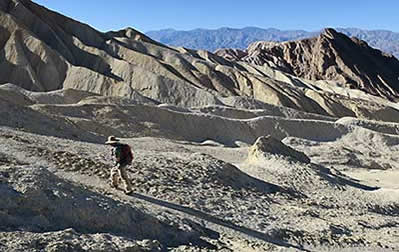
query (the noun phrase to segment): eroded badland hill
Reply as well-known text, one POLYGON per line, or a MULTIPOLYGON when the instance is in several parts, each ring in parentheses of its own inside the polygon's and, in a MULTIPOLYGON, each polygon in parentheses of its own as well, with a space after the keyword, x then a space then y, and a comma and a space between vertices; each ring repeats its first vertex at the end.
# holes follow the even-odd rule
POLYGON ((88 26, 25 0, 2 0, 0 4, 0 211, 0 251, 395 251, 399 249, 399 135, 397 89, 399 72, 396 61, 356 40, 350 39, 332 30, 314 39, 273 45, 262 42, 253 45, 254 52, 245 54, 232 50, 212 54, 206 51, 167 47, 130 28, 114 32, 101 33, 88 26), (110 188, 108 181, 112 165, 109 146, 103 145, 109 135, 115 135, 131 146, 135 156, 133 165, 127 170, 135 192, 126 196, 122 190, 110 188), (358 58, 349 56, 339 46, 348 42, 352 53, 364 51, 371 53, 358 58), (313 61, 308 57, 316 47, 321 49, 313 61))

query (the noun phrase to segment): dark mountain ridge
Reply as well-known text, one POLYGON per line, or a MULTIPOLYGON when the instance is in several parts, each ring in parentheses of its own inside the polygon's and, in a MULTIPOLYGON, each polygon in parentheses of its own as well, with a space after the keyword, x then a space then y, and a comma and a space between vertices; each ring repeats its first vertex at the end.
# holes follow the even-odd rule
POLYGON ((280 69, 290 74, 303 78, 311 80, 329 80, 337 82, 346 87, 359 89, 371 94, 391 98, 399 96, 399 62, 395 57, 368 46, 367 42, 354 37, 350 38, 344 34, 338 32, 331 28, 327 28, 319 36, 312 38, 294 41, 280 42, 269 42, 261 41, 253 43, 244 51, 228 49, 217 50, 216 54, 230 60, 237 61, 244 61, 256 65, 262 66, 271 62, 280 69))
MULTIPOLYGON (((202 49, 212 51, 221 48, 228 48, 245 49, 252 43, 258 41, 274 41, 279 42, 313 37, 319 35, 322 31, 316 31, 310 32, 302 30, 281 30, 273 28, 264 29, 256 27, 248 27, 237 29, 224 27, 215 30, 207 29, 197 29, 186 31, 180 31, 172 29, 168 29, 156 31, 148 31, 146 35, 159 42, 173 46, 182 46, 197 49, 202 49)), ((373 47, 394 55, 399 58, 399 33, 386 30, 364 30, 356 28, 336 28, 336 30, 350 37, 356 37, 366 41, 369 45, 373 47)))

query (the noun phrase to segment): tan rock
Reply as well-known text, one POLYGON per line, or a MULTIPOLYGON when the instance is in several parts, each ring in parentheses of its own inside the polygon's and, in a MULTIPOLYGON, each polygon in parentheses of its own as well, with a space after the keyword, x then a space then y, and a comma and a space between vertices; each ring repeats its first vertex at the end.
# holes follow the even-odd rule
MULTIPOLYGON (((350 40, 330 30, 317 39, 282 44, 258 42, 254 44, 245 52, 234 50, 225 50, 216 55, 206 51, 181 48, 171 48, 154 41, 136 30, 129 28, 114 32, 102 33, 84 24, 44 8, 31 1, 19 0, 6 0, 0 7, 0 50, 5 53, 0 53, 0 83, 11 83, 28 90, 41 91, 51 91, 61 89, 77 89, 104 96, 121 96, 137 100, 139 95, 154 100, 154 103, 165 103, 181 106, 223 105, 222 100, 227 97, 238 96, 257 100, 267 104, 290 107, 299 110, 333 117, 356 116, 373 119, 374 113, 359 113, 354 110, 368 111, 368 105, 358 107, 354 102, 348 102, 346 98, 360 97, 371 100, 371 97, 356 89, 350 90, 344 87, 349 80, 359 80, 358 74, 348 64, 346 56, 338 57, 336 66, 322 60, 331 54, 323 52, 345 53, 334 48, 335 42, 350 42, 353 48, 367 48, 362 43, 350 40), (324 43, 328 45, 325 50, 315 54, 322 58, 313 62, 309 58, 316 46, 324 43), (247 62, 233 62, 221 57, 232 54, 234 60, 240 59, 247 62), (295 43, 305 43, 297 48, 301 52, 291 51, 295 43), (331 79, 335 82, 315 81, 321 79, 331 79), (281 55, 268 53, 269 51, 282 53, 281 55), (294 69, 294 65, 301 63, 300 67, 294 69), (319 69, 327 64, 329 69, 319 69), (312 80, 301 79, 296 76, 304 77, 312 80), (338 84, 345 79, 345 84, 338 84), (341 67, 343 74, 338 73, 341 67)), ((396 95, 388 70, 381 70, 379 76, 369 75, 361 77, 364 84, 357 86, 363 90, 385 96, 396 95), (369 88, 365 80, 369 77, 377 85, 369 88)), ((382 120, 391 120, 398 117, 388 115, 397 113, 395 109, 385 109, 386 107, 377 109, 382 112, 376 117, 382 120)), ((377 53, 376 60, 385 60, 391 65, 395 66, 395 60, 377 53)), ((77 102, 84 98, 75 93, 77 99, 65 98, 65 103, 77 102)), ((100 99, 101 102, 118 103, 115 99, 100 99)), ((52 103, 42 97, 37 99, 39 103, 52 103)), ((99 103, 98 97, 85 102, 99 103)), ((397 69, 389 67, 390 71, 395 74, 397 69)), ((62 103, 62 99, 58 99, 55 103, 62 103)), ((362 64, 358 64, 362 72, 362 64)))
POLYGON ((254 144, 249 148, 248 155, 248 162, 258 162, 265 158, 268 158, 268 156, 273 155, 280 156, 304 163, 310 163, 310 160, 303 152, 297 151, 281 142, 281 141, 269 135, 267 136, 263 136, 258 138, 254 144))

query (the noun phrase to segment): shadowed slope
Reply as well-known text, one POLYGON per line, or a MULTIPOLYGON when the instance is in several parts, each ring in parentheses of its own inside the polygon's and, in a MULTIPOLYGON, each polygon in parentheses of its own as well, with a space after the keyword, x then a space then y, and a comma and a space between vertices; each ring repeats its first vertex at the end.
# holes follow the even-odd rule
POLYGON ((389 98, 398 97, 399 93, 398 76, 399 78, 399 61, 394 57, 372 48, 364 41, 354 38, 350 38, 343 34, 338 32, 333 29, 326 29, 322 34, 314 38, 279 43, 275 42, 255 42, 248 47, 247 53, 236 54, 236 51, 228 50, 222 50, 218 52, 219 55, 236 60, 243 60, 258 65, 270 64, 272 62, 281 69, 296 76, 311 80, 330 80, 335 81, 346 87, 359 89, 371 94, 389 98))

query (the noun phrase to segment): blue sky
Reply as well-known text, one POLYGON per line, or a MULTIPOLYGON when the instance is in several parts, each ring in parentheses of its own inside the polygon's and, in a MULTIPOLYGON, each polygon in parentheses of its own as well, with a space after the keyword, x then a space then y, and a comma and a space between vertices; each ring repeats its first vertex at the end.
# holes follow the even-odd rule
POLYGON ((353 27, 365 29, 385 29, 399 32, 399 1, 395 0, 362 0, 334 0, 328 1, 304 0, 300 1, 290 0, 281 1, 257 0, 250 1, 222 0, 202 0, 196 1, 184 0, 72 0, 33 0, 34 2, 90 25, 102 31, 116 30, 130 26, 142 32, 168 28, 173 28, 179 30, 188 30, 196 28, 202 28, 213 29, 223 27, 241 28, 249 26, 254 26, 264 28, 275 28, 284 30, 291 29, 299 29, 314 31, 326 27, 353 27))

